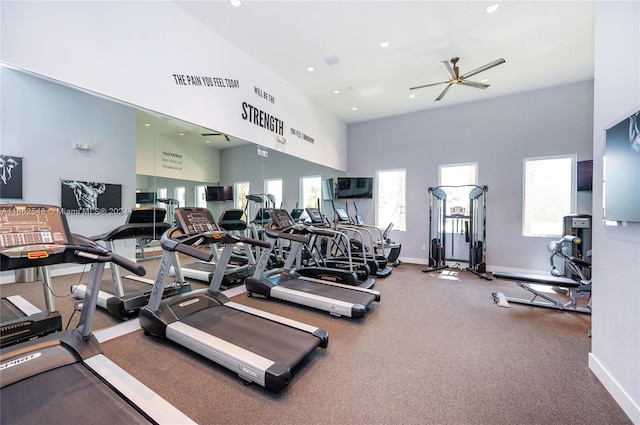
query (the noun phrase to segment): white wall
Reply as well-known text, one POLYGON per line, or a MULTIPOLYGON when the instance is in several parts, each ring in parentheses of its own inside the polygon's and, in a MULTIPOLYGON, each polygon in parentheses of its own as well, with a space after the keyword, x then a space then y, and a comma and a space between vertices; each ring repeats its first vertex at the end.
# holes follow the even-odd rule
MULTIPOLYGON (((597 183, 594 187, 593 238, 593 278, 594 286, 592 323, 593 337, 589 366, 634 422, 640 425, 640 224, 630 227, 609 227, 602 224, 603 215, 602 206, 603 195, 602 186, 597 183)), ((605 149, 605 129, 628 117, 631 113, 640 109, 640 3, 636 1, 618 2, 603 2, 596 2, 594 116, 593 140, 594 162, 594 181, 602 181, 605 149)))
MULTIPOLYGON (((426 262, 428 252, 421 249, 424 244, 428 250, 429 188, 438 186, 438 166, 444 164, 478 162, 478 185, 487 185, 487 265, 489 270, 508 269, 549 272, 549 258, 546 244, 551 238, 522 237, 523 162, 524 158, 563 154, 576 154, 578 160, 592 159, 592 137, 593 81, 579 83, 448 107, 350 125, 348 129, 348 175, 375 176, 375 170, 402 168, 407 169, 407 232, 394 232, 393 240, 402 243, 402 257, 409 260, 426 262)), ((361 201, 359 208, 369 223, 374 223, 374 201, 361 201)), ((577 213, 591 213, 578 208, 577 213)), ((590 204, 583 199, 579 206, 590 204)))
POLYGON ((341 170, 346 170, 346 125, 323 109, 313 104, 288 84, 170 1, 115 2, 109 1, 78 2, 74 1, 3 1, 0 25, 2 39, 1 60, 6 63, 119 100, 259 144, 274 148, 278 145, 275 133, 243 119, 243 103, 247 103, 283 121, 283 135, 288 140, 285 149, 288 154, 341 170), (188 75, 236 80, 240 86, 202 86, 177 84, 174 75, 188 75), (312 144, 290 133, 293 128, 315 139, 312 144), (272 96, 273 102, 258 95, 255 91, 256 87, 272 96))
MULTIPOLYGON (((61 199, 61 179, 92 181, 122 185, 122 206, 125 210, 135 205, 135 109, 93 96, 4 67, 0 67, 0 87, 2 116, 0 138, 1 154, 23 157, 23 199, 17 202, 60 205, 61 199), (92 145, 94 150, 79 150, 74 148, 74 142, 92 145)), ((87 236, 101 234, 123 223, 126 216, 119 214, 67 216, 71 232, 87 236)), ((133 258, 133 250, 118 251, 123 255, 133 258)), ((16 202, 4 199, 4 203, 16 202)), ((3 282, 7 275, 3 272, 3 282)))

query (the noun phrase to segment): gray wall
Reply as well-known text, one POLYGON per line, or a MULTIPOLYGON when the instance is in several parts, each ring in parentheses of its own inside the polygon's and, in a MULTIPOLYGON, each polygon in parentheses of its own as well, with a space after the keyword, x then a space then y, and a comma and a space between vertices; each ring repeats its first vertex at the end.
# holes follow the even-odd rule
MULTIPOLYGON (((602 225, 603 213, 602 208, 594 208, 593 259, 593 272, 594 290, 592 324, 593 331, 592 348, 589 365, 613 396, 636 424, 640 424, 640 223, 627 227, 611 227, 602 225)), ((605 146, 605 129, 621 121, 640 108, 640 1, 628 2, 596 2, 594 119, 593 138, 594 164, 594 175, 602 181, 605 146)), ((594 205, 601 206, 603 197, 602 185, 595 185, 594 190, 594 205)))
MULTIPOLYGON (((489 269, 515 269, 546 272, 549 268, 546 244, 549 238, 522 237, 523 159, 531 157, 565 154, 576 154, 578 160, 592 159, 593 81, 585 81, 580 83, 415 113, 350 125, 348 129, 348 174, 375 176, 375 170, 401 168, 407 169, 407 232, 394 232, 394 240, 402 243, 402 256, 417 262, 426 262, 428 252, 421 249, 428 241, 428 188, 438 185, 438 166, 444 164, 478 162, 478 184, 488 186, 487 205, 487 264, 489 269)), ((578 213, 590 213, 591 202, 588 195, 581 194, 578 213)), ((368 208, 362 208, 368 222, 373 223, 375 218, 374 202, 369 202, 368 208)))
MULTIPOLYGON (((300 178, 306 176, 320 176, 324 179, 345 175, 345 173, 325 166, 320 165, 274 150, 270 150, 266 158, 257 155, 257 145, 250 144, 221 151, 221 185, 231 185, 235 182, 242 181, 249 181, 251 193, 261 193, 263 189, 263 180, 283 178, 283 208, 290 210, 294 208, 299 200, 299 188, 300 178)), ((333 216, 330 202, 322 202, 321 209, 331 220, 333 216)))
MULTIPOLYGON (((0 66, 0 85, 2 118, 0 140, 0 150, 2 154, 23 157, 23 201, 2 199, 3 203, 22 202, 61 205, 61 179, 92 181, 122 185, 122 205, 124 209, 133 207, 135 203, 135 109, 0 66), (74 148, 74 143, 85 143, 93 146, 93 150, 79 150, 74 148)), ((110 230, 123 222, 124 215, 70 215, 68 219, 70 231, 88 236, 99 234, 110 230)), ((134 256, 131 250, 122 252, 123 255, 134 256)))

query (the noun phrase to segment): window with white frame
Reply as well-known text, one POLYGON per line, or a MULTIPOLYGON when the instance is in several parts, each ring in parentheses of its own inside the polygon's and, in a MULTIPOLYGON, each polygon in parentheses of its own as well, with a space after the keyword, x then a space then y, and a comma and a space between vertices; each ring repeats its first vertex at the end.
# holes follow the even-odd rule
MULTIPOLYGON (((282 203, 283 199, 283 183, 282 179, 268 179, 264 181, 264 187, 266 195, 272 195, 273 202, 275 208, 279 208, 282 203)), ((271 202, 268 203, 271 205, 271 202)))
POLYGON ((320 176, 309 176, 305 177, 301 177, 301 182, 300 186, 301 190, 300 197, 300 208, 316 207, 321 196, 321 187, 322 181, 320 176))
POLYGON ((523 221, 523 236, 561 236, 563 229, 563 218, 574 211, 576 202, 575 175, 576 159, 575 155, 564 155, 551 157, 529 158, 524 160, 523 221))
POLYGON ((195 186, 195 192, 196 206, 199 207, 206 208, 207 206, 206 195, 206 186, 204 185, 199 185, 195 186))
POLYGON ((185 207, 186 205, 186 191, 185 187, 181 186, 175 188, 174 193, 175 197, 178 201, 178 206, 181 207, 185 207))
POLYGON ((394 169, 392 170, 380 170, 376 171, 376 180, 377 184, 376 193, 376 227, 386 228, 390 222, 394 224, 394 230, 406 231, 406 169, 394 169))
POLYGON ((249 182, 243 181, 245 182, 234 182, 234 208, 240 209, 244 209, 246 205, 246 197, 249 193, 249 189, 250 187, 249 182))
POLYGON ((477 185, 477 163, 461 163, 459 164, 448 164, 439 166, 439 182, 447 196, 446 201, 447 209, 456 208, 464 208, 465 211, 469 209, 469 198, 470 186, 477 185))

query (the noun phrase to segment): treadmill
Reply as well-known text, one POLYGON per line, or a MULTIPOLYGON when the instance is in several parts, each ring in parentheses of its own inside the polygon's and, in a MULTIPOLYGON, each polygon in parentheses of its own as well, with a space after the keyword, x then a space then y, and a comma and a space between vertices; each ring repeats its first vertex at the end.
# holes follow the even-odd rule
MULTIPOLYGON (((102 287, 113 285, 113 292, 99 291, 97 306, 107 310, 111 314, 122 319, 137 317, 140 309, 147 304, 154 281, 133 275, 121 276, 119 268, 114 264, 110 264, 111 278, 102 282, 102 287), (126 288, 123 282, 127 283, 126 288)), ((165 209, 153 207, 141 207, 132 209, 127 219, 126 223, 106 233, 90 237, 93 241, 105 243, 110 251, 115 252, 115 241, 134 239, 141 240, 159 240, 162 234, 172 226, 164 222, 166 213, 165 209)), ((192 290, 191 285, 178 275, 175 281, 166 284, 164 292, 165 297, 192 290)), ((71 285, 71 290, 80 300, 86 296, 86 284, 71 285)))
MULTIPOLYGON (((241 285, 247 277, 252 275, 255 269, 255 258, 249 247, 246 247, 244 255, 234 252, 225 268, 225 272, 220 286, 225 289, 235 286, 241 285)), ((206 261, 198 260, 192 263, 181 266, 181 272, 184 277, 210 283, 213 276, 219 263, 218 244, 214 241, 210 246, 213 256, 211 261, 206 261)), ((227 231, 232 232, 244 231, 247 227, 246 221, 240 220, 245 210, 237 209, 229 209, 224 211, 218 223, 219 227, 227 231)), ((171 273, 175 273, 175 267, 171 267, 171 273)))
POLYGON ((98 341, 91 331, 99 286, 106 262, 112 262, 139 275, 145 274, 144 268, 103 248, 88 238, 71 234, 62 210, 56 206, 22 204, 0 206, 0 219, 2 234, 0 241, 0 265, 3 271, 67 263, 92 264, 88 286, 88 295, 84 303, 77 328, 50 334, 33 340, 20 343, 0 350, 0 421, 3 425, 16 424, 20 425, 53 423, 130 424, 152 423, 191 424, 195 423, 169 403, 104 356, 98 341))
MULTIPOLYGON (((365 316, 367 308, 375 301, 380 302, 380 293, 375 290, 318 279, 303 276, 290 267, 296 253, 290 253, 284 268, 265 270, 268 259, 270 255, 270 250, 264 250, 258 262, 254 276, 244 281, 249 296, 260 296, 266 298, 273 298, 329 312, 333 316, 337 317, 344 316, 354 318, 360 318, 365 316)), ((305 236, 292 233, 282 230, 267 229, 265 232, 272 248, 278 238, 288 240, 294 244, 304 244, 307 240, 305 236)), ((288 212, 283 209, 272 209, 270 213, 277 227, 285 229, 295 225, 288 212)))
MULTIPOLYGON (((0 307, 0 349, 15 344, 62 330, 62 319, 60 313, 56 310, 55 303, 51 288, 51 278, 48 265, 38 267, 42 278, 45 303, 45 310, 41 310, 20 295, 2 296, 0 307)), ((11 234, 7 227, 9 223, 1 222, 0 227, 0 239, 3 239, 2 244, 7 238, 11 238, 11 234)))
POLYGON ((205 208, 187 207, 174 210, 177 226, 167 231, 160 240, 164 251, 149 305, 141 310, 139 321, 145 333, 171 340, 237 373, 242 380, 259 384, 267 389, 275 391, 281 390, 290 382, 292 370, 317 347, 326 348, 328 344, 328 333, 324 330, 310 325, 233 302, 219 291, 226 265, 231 255, 234 245, 239 242, 268 247, 267 242, 246 238, 223 231, 218 228, 209 210, 205 208), (208 288, 194 291, 162 300, 161 291, 173 258, 177 252, 207 261, 211 259, 212 254, 198 248, 214 242, 224 244, 219 264, 208 288))

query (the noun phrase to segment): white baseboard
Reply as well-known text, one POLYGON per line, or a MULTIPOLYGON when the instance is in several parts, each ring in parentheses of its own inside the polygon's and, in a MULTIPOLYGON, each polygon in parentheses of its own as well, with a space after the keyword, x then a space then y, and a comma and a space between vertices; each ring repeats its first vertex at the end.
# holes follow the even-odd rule
POLYGON ((621 388, 617 382, 608 372, 592 353, 589 353, 588 360, 588 364, 590 369, 596 376, 618 404, 629 417, 634 424, 640 424, 640 406, 621 388))

